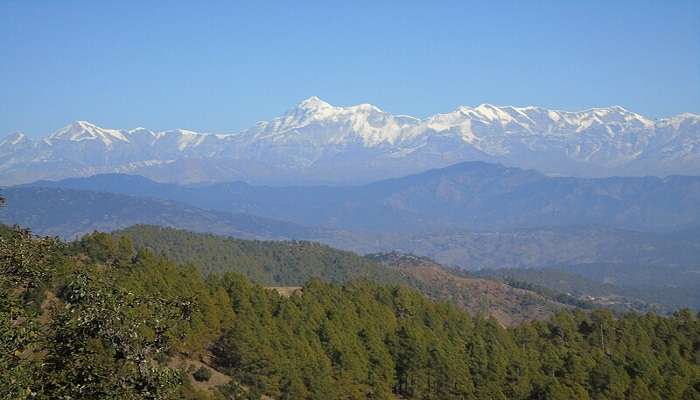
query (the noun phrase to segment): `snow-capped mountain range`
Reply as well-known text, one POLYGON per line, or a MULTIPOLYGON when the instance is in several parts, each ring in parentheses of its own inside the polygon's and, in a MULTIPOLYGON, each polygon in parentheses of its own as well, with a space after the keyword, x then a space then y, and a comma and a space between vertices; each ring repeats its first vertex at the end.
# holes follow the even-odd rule
POLYGON ((210 134, 179 129, 157 132, 142 128, 128 130, 102 128, 85 121, 77 121, 42 139, 33 140, 18 132, 0 141, 0 185, 109 172, 122 172, 140 174, 160 181, 187 182, 243 180, 258 183, 356 183, 408 174, 464 161, 481 160, 534 169, 550 174, 579 176, 700 174, 700 116, 688 113, 668 118, 654 120, 617 106, 571 112, 532 107, 501 107, 485 104, 473 108, 463 106, 451 112, 422 119, 388 113, 370 104, 342 107, 333 106, 316 97, 310 97, 281 116, 238 133, 210 134))

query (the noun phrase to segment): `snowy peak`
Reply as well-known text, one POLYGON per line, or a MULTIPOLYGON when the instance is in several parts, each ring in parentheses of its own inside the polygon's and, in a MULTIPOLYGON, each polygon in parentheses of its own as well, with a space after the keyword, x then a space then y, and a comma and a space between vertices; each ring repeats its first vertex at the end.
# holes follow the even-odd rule
POLYGON ((153 178, 172 181, 243 180, 262 182, 289 183, 288 179, 317 183, 355 183, 403 175, 466 161, 486 161, 539 170, 546 173, 578 176, 700 174, 700 116, 688 113, 660 120, 650 119, 619 106, 615 106, 577 111, 563 111, 531 106, 523 107, 482 104, 473 107, 461 106, 453 111, 421 119, 388 113, 371 104, 335 106, 315 96, 304 100, 280 116, 234 134, 211 134, 179 129, 160 131, 138 128, 128 130, 106 129, 86 121, 76 121, 43 139, 33 140, 21 134, 10 135, 0 140, 0 184, 110 172, 142 173, 153 178))
POLYGON ((596 108, 580 111, 562 111, 530 106, 526 107, 500 106, 485 103, 475 107, 461 106, 452 112, 434 115, 423 120, 408 116, 394 116, 369 103, 343 107, 332 105, 315 96, 304 100, 283 116, 257 125, 258 131, 263 130, 268 134, 300 129, 307 126, 320 124, 326 126, 329 131, 336 127, 347 127, 361 138, 366 139, 371 136, 373 140, 365 140, 365 143, 395 142, 421 135, 419 131, 431 130, 439 132, 446 131, 461 132, 462 137, 470 141, 472 137, 471 130, 487 129, 489 135, 519 132, 533 134, 546 134, 577 133, 600 126, 616 125, 615 131, 622 129, 652 129, 656 122, 619 106, 596 108), (393 132, 389 135, 382 135, 376 130, 388 130, 393 132), (396 133, 399 128, 402 132, 396 133))
POLYGON ((331 118, 336 114, 340 108, 335 107, 315 96, 313 96, 298 103, 296 107, 288 111, 284 116, 276 118, 271 122, 282 120, 279 126, 282 127, 290 127, 299 126, 311 122, 331 118))
POLYGON ((316 96, 313 96, 301 101, 297 106, 298 109, 313 111, 328 108, 333 108, 333 106, 316 96))
POLYGON ((0 147, 11 146, 15 146, 19 145, 28 141, 27 136, 20 132, 16 132, 7 136, 0 141, 0 147))
POLYGON ((495 106, 490 104, 482 104, 476 107, 461 106, 451 113, 437 115, 426 119, 426 125, 430 128, 438 131, 453 130, 491 136, 516 135, 544 135, 567 136, 587 132, 592 135, 595 130, 602 130, 612 135, 623 131, 644 129, 653 130, 656 122, 618 106, 570 112, 534 107, 495 106))
MULTIPOLYGON (((482 104, 473 109, 469 109, 468 107, 460 107, 461 112, 466 115, 475 117, 479 119, 491 122, 497 122, 503 124, 507 124, 513 121, 513 116, 508 112, 508 108, 503 108, 488 104, 482 104)), ((514 107, 510 109, 517 111, 514 107)))
POLYGON ((335 106, 322 100, 318 96, 313 96, 302 101, 296 106, 295 110, 304 112, 310 114, 317 114, 318 119, 331 118, 341 115, 346 115, 360 113, 383 113, 383 111, 374 105, 366 103, 350 106, 335 106))
POLYGON ((118 130, 101 128, 93 124, 86 121, 76 121, 71 124, 57 131, 49 136, 48 140, 51 144, 64 141, 79 142, 89 140, 101 141, 106 146, 110 146, 117 142, 128 142, 128 139, 124 132, 118 130))
POLYGON ((343 146, 360 143, 366 146, 372 146, 383 143, 393 143, 400 138, 402 129, 409 125, 416 125, 418 120, 403 116, 395 117, 370 104, 362 104, 344 107, 332 105, 314 96, 304 100, 283 115, 268 122, 260 122, 253 128, 236 135, 236 140, 242 140, 249 143, 255 141, 266 141, 272 143, 311 147, 336 146, 343 146))
POLYGON ((691 113, 684 113, 668 118, 660 120, 660 123, 664 125, 670 125, 677 129, 678 129, 682 126, 691 126, 700 124, 700 115, 691 113))
POLYGON ((629 125, 633 127, 651 127, 655 122, 644 117, 639 114, 629 111, 620 106, 611 106, 613 107, 601 108, 596 108, 577 113, 567 113, 570 114, 579 114, 579 116, 583 118, 596 119, 601 123, 610 124, 622 124, 629 125))

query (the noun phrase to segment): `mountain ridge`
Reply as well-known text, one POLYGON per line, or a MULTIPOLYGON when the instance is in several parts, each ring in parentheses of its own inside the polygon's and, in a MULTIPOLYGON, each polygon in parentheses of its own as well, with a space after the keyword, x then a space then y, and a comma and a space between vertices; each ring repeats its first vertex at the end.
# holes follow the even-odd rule
POLYGON ((156 131, 145 129, 106 129, 85 121, 77 121, 42 139, 32 139, 14 134, 0 140, 0 184, 16 184, 42 179, 56 179, 110 172, 138 173, 159 181, 190 182, 244 180, 254 183, 362 183, 466 161, 500 162, 512 166, 538 169, 548 174, 582 176, 687 174, 700 171, 700 116, 688 113, 661 119, 652 119, 616 106, 570 112, 531 106, 524 107, 481 105, 474 107, 461 106, 452 111, 423 118, 388 113, 369 103, 345 107, 334 106, 316 97, 311 97, 277 117, 236 133, 204 133, 183 129, 156 131))
POLYGON ((15 224, 25 226, 42 235, 57 236, 67 239, 75 239, 95 231, 104 230, 109 231, 126 228, 135 224, 153 224, 168 227, 172 226, 197 232, 209 232, 249 239, 286 239, 318 236, 318 230, 287 222, 241 213, 227 213, 219 211, 204 210, 188 204, 151 197, 140 197, 101 191, 78 190, 74 189, 24 186, 2 189, 2 196, 6 199, 8 206, 0 208, 0 220, 8 224, 15 224))
POLYGON ((486 170, 475 170, 476 174, 460 174, 459 168, 453 168, 454 176, 440 177, 441 170, 426 172, 414 180, 392 180, 384 187, 256 187, 243 183, 204 185, 179 185, 158 183, 139 176, 105 175, 0 189, 0 194, 7 197, 7 206, 0 208, 0 221, 24 225, 38 233, 72 238, 95 230, 110 231, 134 224, 154 224, 243 238, 268 239, 299 239, 317 241, 363 254, 396 250, 430 257, 445 265, 467 269, 541 266, 603 262, 670 266, 696 263, 700 250, 699 224, 656 226, 657 233, 622 229, 623 222, 637 224, 641 215, 651 222, 661 219, 697 221, 698 181, 691 178, 651 190, 662 178, 632 180, 643 184, 626 185, 628 178, 602 186, 569 184, 566 180, 553 191, 542 192, 548 187, 540 184, 541 174, 530 172, 522 179, 520 170, 479 163, 469 163, 486 170), (532 179, 531 190, 512 190, 527 179, 532 179), (585 207, 591 198, 596 200, 588 215, 585 207), (472 224, 479 215, 488 224, 472 224), (541 196, 557 199, 542 203, 541 196), (536 216, 524 220, 518 213, 536 216), (496 172, 482 179, 479 173, 496 172), (534 227, 517 227, 524 221, 534 227), (504 203, 513 213, 502 212, 504 203), (650 193, 639 198, 639 190, 650 193), (519 193, 519 200, 508 192, 519 193), (628 198, 640 200, 637 205, 628 198), (596 226, 595 221, 608 223, 596 226))
POLYGON ((157 197, 188 204, 204 209, 251 214, 302 225, 354 231, 399 232, 403 233, 457 230, 495 230, 574 225, 615 227, 631 230, 665 232, 700 226, 700 214, 695 206, 700 199, 700 177, 695 176, 583 178, 567 177, 549 177, 539 172, 482 162, 464 162, 447 167, 429 170, 421 173, 383 180, 364 185, 336 186, 275 186, 253 185, 240 181, 208 184, 184 185, 160 183, 145 178, 117 175, 103 175, 52 182, 45 181, 30 185, 113 192, 130 195, 157 197))

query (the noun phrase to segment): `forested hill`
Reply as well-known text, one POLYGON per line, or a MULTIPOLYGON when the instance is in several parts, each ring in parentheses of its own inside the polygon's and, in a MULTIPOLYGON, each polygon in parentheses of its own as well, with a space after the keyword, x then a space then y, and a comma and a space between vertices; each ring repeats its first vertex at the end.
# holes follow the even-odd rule
POLYGON ((378 282, 401 284, 410 284, 406 276, 353 253, 339 250, 315 242, 301 241, 272 241, 246 240, 150 225, 136 225, 126 229, 114 232, 114 237, 128 236, 137 248, 148 248, 158 254, 162 254, 179 263, 191 263, 197 265, 205 275, 213 273, 234 272, 240 273, 258 284, 270 286, 301 286, 313 277, 329 282, 343 283, 358 278, 365 278, 378 282))
POLYGON ((197 264, 205 274, 228 272, 236 272, 242 274, 256 283, 269 286, 301 286, 314 277, 326 282, 344 283, 361 277, 376 282, 413 287, 434 300, 446 300, 474 314, 478 313, 492 316, 506 326, 530 320, 546 318, 565 306, 555 300, 530 291, 516 289, 494 280, 461 277, 433 262, 424 264, 398 263, 386 263, 312 242, 300 241, 258 241, 244 240, 147 225, 138 225, 112 234, 117 238, 127 236, 138 247, 148 248, 159 254, 164 254, 177 262, 197 264))
MULTIPOLYGON (((217 200, 217 193, 201 192, 192 188, 192 197, 163 200, 149 196, 167 197, 173 193, 165 186, 141 179, 115 180, 113 185, 97 186, 92 190, 84 190, 79 183, 112 182, 113 176, 99 176, 90 179, 71 181, 76 188, 18 187, 3 189, 2 194, 8 198, 8 207, 0 208, 0 222, 24 226, 39 234, 57 235, 65 239, 74 239, 95 230, 112 231, 138 224, 149 224, 247 239, 270 239, 274 240, 297 239, 318 241, 339 248, 363 254, 396 250, 430 257, 444 265, 459 266, 466 269, 517 267, 539 268, 544 266, 589 263, 616 263, 658 265, 694 265, 700 257, 700 235, 692 227, 673 234, 646 233, 598 227, 555 227, 502 231, 430 230, 426 228, 419 234, 402 231, 398 233, 372 233, 364 231, 346 231, 313 227, 258 216, 257 210, 250 209, 253 214, 230 214, 237 209, 222 202, 217 208, 223 211, 206 210, 209 204, 189 205, 185 202, 197 199, 217 200), (132 196, 105 192, 121 187, 124 191, 135 190, 143 186, 150 189, 132 196)), ((385 214, 381 211, 357 217, 369 221, 385 214)), ((303 206, 293 203, 277 205, 275 209, 294 209, 303 206)), ((263 199, 283 201, 284 194, 271 193, 263 199)), ((313 193, 299 201, 317 201, 313 193)), ((259 204, 256 198, 250 204, 259 204)))
POLYGON ((310 280, 300 296, 283 297, 234 273, 203 275, 193 266, 181 266, 146 249, 134 249, 127 236, 92 235, 68 246, 19 231, 4 231, 0 239, 0 399, 152 399, 216 400, 233 399, 472 399, 602 399, 697 399, 700 395, 700 317, 686 310, 667 317, 629 314, 617 319, 607 311, 564 311, 549 319, 506 329, 492 320, 473 316, 446 303, 435 303, 407 288, 359 280, 340 285, 310 280))

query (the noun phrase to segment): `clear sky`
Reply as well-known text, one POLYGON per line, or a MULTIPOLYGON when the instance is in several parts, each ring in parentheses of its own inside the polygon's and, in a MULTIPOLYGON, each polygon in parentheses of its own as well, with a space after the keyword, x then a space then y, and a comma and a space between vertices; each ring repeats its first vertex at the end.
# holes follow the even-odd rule
POLYGON ((338 106, 370 102, 387 111, 421 117, 454 109, 459 105, 533 105, 572 110, 616 104, 649 116, 661 117, 684 112, 700 113, 700 1, 462 1, 321 1, 181 2, 131 1, 48 1, 6 0, 0 1, 0 137, 19 130, 40 137, 81 118, 106 127, 125 128, 142 126, 156 130, 182 128, 215 132, 235 131, 280 114, 304 98, 316 95, 338 106))

